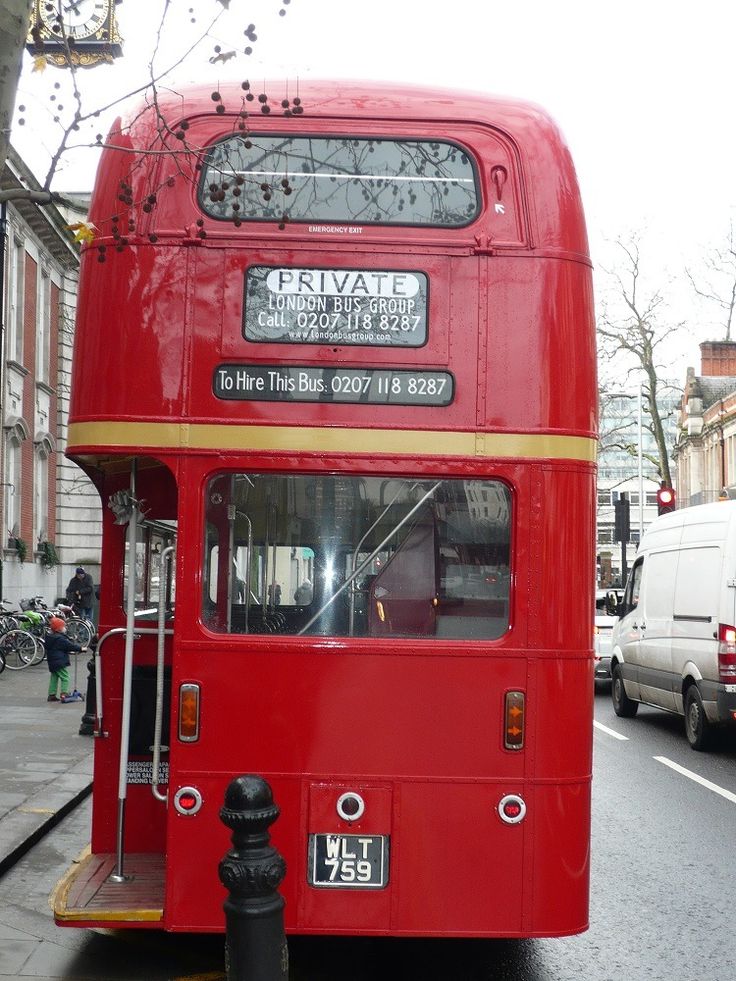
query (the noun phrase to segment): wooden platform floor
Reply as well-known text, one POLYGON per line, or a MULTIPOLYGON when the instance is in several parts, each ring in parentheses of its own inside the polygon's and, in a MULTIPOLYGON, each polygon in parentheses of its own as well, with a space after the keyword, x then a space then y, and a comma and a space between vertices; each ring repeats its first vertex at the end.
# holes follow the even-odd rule
POLYGON ((120 883, 109 881, 116 864, 116 856, 112 854, 87 854, 69 871, 57 890, 54 903, 54 914, 57 921, 109 921, 126 922, 159 921, 163 919, 165 872, 164 856, 156 854, 131 854, 124 857, 123 871, 127 881, 120 883))

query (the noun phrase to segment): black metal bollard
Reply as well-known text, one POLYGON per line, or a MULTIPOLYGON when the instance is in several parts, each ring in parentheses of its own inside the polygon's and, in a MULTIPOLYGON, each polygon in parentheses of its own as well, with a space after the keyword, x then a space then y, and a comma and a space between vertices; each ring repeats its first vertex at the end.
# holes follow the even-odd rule
POLYGON ((225 952, 227 981, 288 981, 288 950, 283 923, 284 898, 277 891, 286 873, 286 863, 277 850, 270 845, 268 829, 279 815, 269 784, 258 775, 244 775, 235 779, 228 785, 220 818, 231 831, 233 847, 221 861, 218 869, 220 880, 229 893, 224 905, 226 916, 226 937, 225 952))
MULTIPOLYGON (((95 673, 95 661, 93 656, 87 663, 88 673, 85 706, 85 711, 82 717, 78 735, 94 735, 96 718, 96 696, 95 673)), ((94 644, 94 640, 90 646, 91 648, 94 644)))

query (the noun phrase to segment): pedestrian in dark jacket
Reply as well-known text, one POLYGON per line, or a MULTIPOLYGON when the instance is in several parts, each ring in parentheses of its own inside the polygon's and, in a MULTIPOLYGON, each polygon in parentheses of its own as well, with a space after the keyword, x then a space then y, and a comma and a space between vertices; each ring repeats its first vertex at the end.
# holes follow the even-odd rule
POLYGON ((52 702, 59 701, 63 702, 74 701, 69 690, 69 679, 70 653, 79 653, 84 649, 69 640, 66 635, 66 622, 59 617, 52 617, 49 621, 50 632, 46 636, 44 643, 48 668, 51 674, 49 685, 47 701, 52 702), (60 696, 57 696, 57 691, 60 687, 60 696))
POLYGON ((76 568, 75 574, 70 581, 66 590, 67 602, 76 608, 77 612, 87 619, 91 619, 92 614, 94 587, 91 575, 81 566, 76 568))

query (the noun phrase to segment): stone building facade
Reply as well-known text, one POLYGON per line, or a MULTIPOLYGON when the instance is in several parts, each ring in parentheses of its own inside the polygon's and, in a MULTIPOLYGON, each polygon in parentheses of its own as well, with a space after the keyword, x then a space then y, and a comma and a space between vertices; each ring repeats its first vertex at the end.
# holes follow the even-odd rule
MULTIPOLYGON (((86 202, 83 198, 64 213, 56 206, 11 199, 1 205, 0 224, 2 299, 1 413, 3 434, 0 445, 2 545, 0 572, 0 597, 16 605, 20 599, 39 594, 49 603, 63 594, 76 565, 85 565, 97 582, 101 540, 101 511, 97 492, 80 469, 64 457, 66 442, 79 254, 66 224, 85 216, 86 202)), ((11 147, 2 176, 2 189, 40 190, 34 176, 11 147)))
POLYGON ((722 341, 701 343, 701 367, 698 375, 693 368, 688 368, 680 415, 679 434, 675 452, 677 471, 678 507, 712 502, 728 497, 736 497, 736 342, 722 341))

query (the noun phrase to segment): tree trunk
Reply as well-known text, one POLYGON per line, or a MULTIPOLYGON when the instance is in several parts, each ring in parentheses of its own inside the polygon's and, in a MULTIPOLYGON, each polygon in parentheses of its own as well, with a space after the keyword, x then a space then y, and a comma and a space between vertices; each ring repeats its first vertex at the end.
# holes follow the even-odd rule
POLYGON ((667 446, 657 400, 657 377, 655 368, 650 364, 645 367, 648 380, 648 399, 652 430, 657 448, 659 460, 659 467, 662 480, 666 486, 672 487, 672 483, 667 446))

